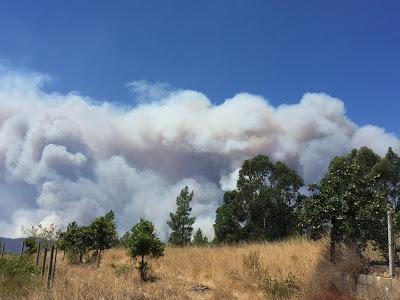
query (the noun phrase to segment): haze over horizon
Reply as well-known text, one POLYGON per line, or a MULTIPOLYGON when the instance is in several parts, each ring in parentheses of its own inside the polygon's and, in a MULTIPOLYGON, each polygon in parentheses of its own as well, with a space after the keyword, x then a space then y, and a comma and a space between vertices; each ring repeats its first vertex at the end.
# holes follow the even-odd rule
POLYGON ((83 224, 111 209, 115 211, 119 230, 122 234, 142 216, 152 219, 163 239, 169 234, 166 222, 170 211, 175 210, 175 199, 181 188, 187 185, 194 190, 193 213, 197 218, 194 228, 201 228, 211 238, 216 209, 222 201, 223 192, 234 188, 238 170, 244 160, 259 154, 266 154, 275 160, 282 160, 301 175, 307 184, 317 181, 326 171, 330 160, 355 148, 367 146, 383 156, 389 147, 400 153, 400 132, 396 121, 400 111, 399 58, 399 20, 394 12, 398 6, 395 1, 385 1, 384 5, 366 5, 361 1, 326 4, 311 1, 303 6, 294 3, 289 11, 276 2, 255 1, 251 7, 238 1, 222 4, 189 4, 179 1, 172 5, 151 1, 147 3, 122 1, 121 7, 101 2, 93 8, 75 1, 57 6, 45 1, 35 3, 17 1, 0 6, 0 237, 19 237, 21 225, 55 222, 63 227, 73 220, 83 224))

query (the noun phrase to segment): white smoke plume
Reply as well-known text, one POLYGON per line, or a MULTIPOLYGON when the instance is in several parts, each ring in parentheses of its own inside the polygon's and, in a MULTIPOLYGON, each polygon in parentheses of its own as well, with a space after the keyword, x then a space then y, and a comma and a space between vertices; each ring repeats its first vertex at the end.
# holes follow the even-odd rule
POLYGON ((127 84, 139 100, 131 107, 96 101, 75 93, 64 94, 44 91, 43 86, 47 78, 41 74, 16 72, 0 67, 0 236, 19 237, 21 225, 55 222, 64 227, 72 219, 84 224, 111 209, 115 211, 120 232, 127 230, 142 216, 154 221, 162 237, 166 239, 168 232, 166 223, 170 211, 175 210, 175 199, 181 188, 187 185, 194 190, 193 214, 197 217, 195 228, 199 227, 212 237, 215 212, 222 200, 223 191, 235 188, 238 169, 244 160, 258 154, 267 154, 275 160, 281 160, 297 170, 307 183, 318 180, 325 171, 331 159, 356 147, 369 146, 382 156, 390 145, 399 152, 400 140, 383 129, 371 125, 359 127, 346 116, 343 102, 326 94, 306 93, 297 104, 274 107, 262 96, 240 93, 218 105, 212 104, 205 94, 190 90, 172 90, 169 85, 158 84, 154 87, 143 80, 127 84))

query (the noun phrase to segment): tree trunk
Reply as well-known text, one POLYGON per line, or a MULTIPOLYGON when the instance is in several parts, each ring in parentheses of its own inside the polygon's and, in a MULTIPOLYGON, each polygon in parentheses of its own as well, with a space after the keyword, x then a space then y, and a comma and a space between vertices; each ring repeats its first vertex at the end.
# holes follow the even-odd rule
POLYGON ((332 217, 331 219, 331 223, 330 240, 330 260, 333 264, 336 251, 336 238, 337 240, 336 231, 336 221, 335 217, 332 217))
POLYGON ((144 281, 145 281, 145 270, 144 259, 144 255, 141 255, 140 273, 141 280, 144 281))
POLYGON ((39 242, 37 245, 37 250, 35 262, 35 267, 37 268, 39 264, 39 260, 40 254, 41 243, 39 242))
POLYGON ((101 250, 99 250, 98 255, 98 262, 97 266, 99 267, 100 266, 101 254, 101 250))

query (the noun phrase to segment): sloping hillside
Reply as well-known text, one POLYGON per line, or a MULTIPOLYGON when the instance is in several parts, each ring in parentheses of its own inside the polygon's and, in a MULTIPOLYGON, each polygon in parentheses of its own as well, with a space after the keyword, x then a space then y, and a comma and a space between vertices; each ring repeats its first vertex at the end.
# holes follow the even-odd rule
POLYGON ((10 253, 19 253, 21 250, 21 246, 24 239, 23 238, 15 239, 6 238, 0 237, 0 241, 2 244, 5 243, 5 252, 10 253))

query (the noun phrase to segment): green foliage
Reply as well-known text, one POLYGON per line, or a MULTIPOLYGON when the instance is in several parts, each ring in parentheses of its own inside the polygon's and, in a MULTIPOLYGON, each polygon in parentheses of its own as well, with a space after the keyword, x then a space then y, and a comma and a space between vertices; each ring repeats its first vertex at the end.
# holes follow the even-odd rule
POLYGON ((30 254, 34 254, 37 250, 37 240, 33 237, 29 237, 24 240, 25 248, 25 253, 30 254))
POLYGON ((216 210, 216 220, 214 226, 216 241, 221 242, 234 243, 240 241, 274 240, 283 238, 295 231, 296 219, 295 209, 298 201, 301 197, 299 190, 303 183, 302 179, 292 170, 287 167, 284 163, 280 162, 273 163, 266 155, 259 155, 251 159, 245 161, 239 173, 236 190, 224 193, 224 203, 216 210))
POLYGON ((296 291, 298 287, 295 280, 295 276, 290 273, 283 277, 274 277, 269 274, 268 270, 261 261, 260 256, 258 251, 251 251, 248 255, 244 255, 242 264, 245 271, 250 279, 254 281, 257 287, 266 294, 267 294, 268 298, 277 299, 290 299, 296 291))
POLYGON ((202 229, 198 229, 194 235, 193 237, 193 241, 192 243, 196 246, 203 246, 208 244, 208 238, 205 236, 203 234, 201 230, 202 229))
POLYGON ((66 246, 65 242, 64 237, 65 232, 60 231, 59 236, 55 244, 58 249, 64 251, 66 251, 66 246))
POLYGON ((140 274, 141 280, 146 280, 147 262, 144 261, 145 256, 151 256, 157 258, 163 256, 164 254, 165 245, 161 241, 156 235, 154 225, 149 221, 145 219, 141 218, 139 222, 135 225, 133 227, 130 234, 127 245, 128 252, 131 257, 135 260, 138 256, 142 259, 139 262, 138 270, 140 274))
POLYGON ((97 253, 106 249, 109 249, 116 244, 117 240, 117 235, 116 226, 114 218, 115 218, 113 211, 110 211, 104 216, 96 218, 90 225, 89 228, 92 241, 90 248, 97 253))
POLYGON ((231 192, 226 192, 224 196, 224 204, 216 209, 216 218, 214 226, 215 236, 214 242, 218 243, 222 242, 230 244, 236 243, 244 239, 244 234, 240 222, 240 213, 235 206, 236 202, 229 202, 225 200, 229 195, 231 193, 236 193, 236 191, 231 192))
POLYGON ((117 233, 114 218, 114 213, 111 211, 104 216, 96 218, 89 226, 80 226, 74 221, 68 224, 66 231, 60 233, 57 242, 59 249, 66 251, 67 257, 71 263, 83 262, 83 257, 87 254, 89 250, 94 250, 95 255, 100 255, 101 251, 108 249, 115 245, 117 240, 117 233))
POLYGON ((177 209, 175 213, 170 213, 170 219, 167 223, 172 230, 169 241, 172 245, 181 246, 187 245, 191 239, 193 228, 192 226, 195 221, 195 217, 190 217, 191 210, 190 203, 193 198, 193 191, 189 193, 189 189, 186 185, 181 191, 176 200, 177 209))
POLYGON ((300 225, 304 232, 313 238, 319 238, 330 229, 331 239, 335 242, 342 242, 355 245, 360 249, 366 246, 367 241, 371 241, 384 252, 387 245, 387 235, 386 214, 389 204, 386 190, 380 180, 382 168, 381 159, 368 148, 362 148, 358 150, 354 150, 344 156, 334 158, 330 164, 327 174, 321 179, 320 183, 310 186, 311 196, 302 202, 299 217, 300 225))
POLYGON ((125 232, 123 236, 120 239, 120 244, 125 248, 127 248, 129 239, 130 237, 130 232, 128 231, 126 232, 125 232))
POLYGON ((400 159, 398 155, 389 147, 387 154, 378 162, 374 165, 371 171, 372 176, 376 176, 378 183, 383 190, 396 213, 399 211, 400 191, 400 159))
POLYGON ((83 262, 83 257, 88 251, 92 247, 93 241, 90 228, 87 226, 78 226, 74 220, 73 222, 69 223, 66 231, 61 233, 58 242, 58 244, 62 246, 64 251, 67 253, 67 257, 71 263, 83 262))
POLYGON ((24 296, 34 285, 38 284, 37 280, 39 276, 40 272, 35 267, 29 258, 25 256, 15 255, 0 257, 0 298, 5 299, 12 298, 12 299, 24 296))

